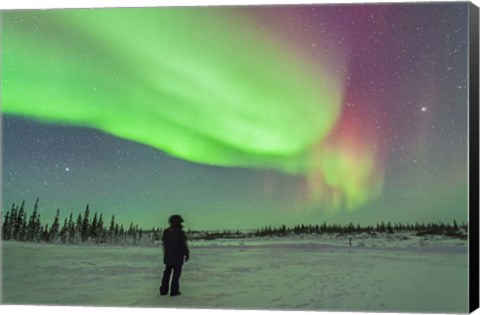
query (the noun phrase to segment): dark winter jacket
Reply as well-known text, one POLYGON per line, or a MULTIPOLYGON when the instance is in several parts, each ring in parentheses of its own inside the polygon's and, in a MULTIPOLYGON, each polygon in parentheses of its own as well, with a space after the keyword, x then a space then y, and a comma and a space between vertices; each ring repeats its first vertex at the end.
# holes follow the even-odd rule
POLYGON ((189 259, 189 250, 187 244, 186 236, 183 230, 180 228, 169 227, 164 231, 162 239, 163 243, 164 253, 164 264, 169 265, 181 265, 185 261, 189 259))

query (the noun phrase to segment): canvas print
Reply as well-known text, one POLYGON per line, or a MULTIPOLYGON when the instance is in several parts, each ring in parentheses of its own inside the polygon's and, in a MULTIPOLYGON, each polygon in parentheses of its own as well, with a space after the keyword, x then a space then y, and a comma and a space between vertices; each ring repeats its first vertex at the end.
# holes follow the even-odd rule
POLYGON ((84 9, 12 10, 2 12, 1 84, 2 118, 2 304, 327 311, 464 313, 469 311, 469 44, 469 13, 478 9, 466 2, 428 3, 274 5, 84 9))

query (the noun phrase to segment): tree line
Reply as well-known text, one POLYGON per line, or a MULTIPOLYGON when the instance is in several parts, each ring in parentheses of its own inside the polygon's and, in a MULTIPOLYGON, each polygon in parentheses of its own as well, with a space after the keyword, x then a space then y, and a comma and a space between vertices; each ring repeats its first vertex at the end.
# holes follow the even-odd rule
POLYGON ((190 239, 204 239, 211 240, 221 238, 237 238, 260 237, 277 237, 330 234, 343 235, 367 234, 371 236, 409 232, 417 236, 434 235, 443 235, 449 237, 463 239, 467 239, 468 226, 465 222, 460 225, 454 220, 452 224, 438 223, 423 223, 407 224, 401 223, 381 222, 375 225, 362 226, 351 223, 343 225, 339 224, 328 224, 324 221, 323 224, 310 225, 301 224, 290 227, 283 225, 279 227, 266 226, 249 232, 235 231, 228 230, 212 232, 213 231, 194 232, 190 232, 190 239))
MULTIPOLYGON (((153 227, 149 230, 145 230, 132 223, 127 228, 115 221, 115 214, 111 217, 109 225, 104 222, 103 214, 95 212, 92 217, 88 204, 83 213, 79 213, 75 220, 72 212, 61 224, 60 212, 58 208, 52 224, 41 224, 41 216, 38 210, 39 199, 37 198, 31 216, 26 212, 24 200, 20 205, 13 204, 10 210, 4 214, 1 227, 1 236, 3 240, 13 240, 31 242, 40 242, 70 244, 102 244, 106 243, 113 244, 153 246, 158 245, 162 234, 162 229, 153 227)), ((373 236, 377 234, 385 233, 390 234, 406 232, 411 232, 418 236, 431 235, 443 235, 457 238, 466 239, 468 227, 466 223, 459 225, 455 220, 451 223, 401 223, 381 222, 375 225, 363 226, 351 224, 326 224, 306 225, 302 224, 291 227, 284 225, 277 227, 268 226, 251 231, 230 230, 218 231, 194 231, 190 230, 186 232, 188 239, 203 239, 210 240, 220 238, 279 237, 303 235, 343 234, 355 234, 366 233, 373 236)))
POLYGON ((322 225, 306 225, 302 224, 291 227, 284 225, 280 227, 275 227, 267 226, 257 230, 252 234, 255 236, 277 236, 298 235, 321 234, 355 234, 366 233, 372 235, 384 233, 390 234, 406 232, 413 232, 416 236, 435 235, 442 235, 459 238, 466 239, 468 228, 466 222, 459 225, 454 219, 452 224, 448 223, 446 224, 441 222, 437 223, 418 223, 413 224, 407 223, 401 223, 381 222, 374 225, 365 226, 355 225, 351 223, 345 225, 337 224, 333 224, 327 225, 325 221, 322 225))
POLYGON ((103 214, 95 212, 92 217, 88 204, 83 213, 79 213, 75 220, 72 211, 69 216, 60 223, 60 211, 58 208, 52 223, 43 225, 41 222, 41 216, 38 210, 39 199, 37 198, 31 216, 26 212, 24 200, 20 205, 13 204, 11 209, 5 213, 2 222, 2 228, 1 235, 3 240, 13 240, 31 242, 45 242, 69 244, 88 243, 98 244, 107 243, 137 245, 147 245, 159 240, 162 231, 158 228, 153 228, 150 230, 145 230, 131 223, 128 229, 115 221, 115 215, 112 215, 109 225, 106 225, 103 218, 103 214))

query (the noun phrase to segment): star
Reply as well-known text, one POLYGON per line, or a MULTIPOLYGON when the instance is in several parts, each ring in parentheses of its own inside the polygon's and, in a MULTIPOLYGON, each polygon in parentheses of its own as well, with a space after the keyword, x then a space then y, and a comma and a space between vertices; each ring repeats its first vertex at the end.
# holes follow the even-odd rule
POLYGON ((428 109, 424 106, 425 107, 421 107, 421 111, 424 112, 428 111, 426 110, 428 109))
POLYGON ((68 172, 72 169, 70 167, 66 167, 65 170, 67 172, 68 172))

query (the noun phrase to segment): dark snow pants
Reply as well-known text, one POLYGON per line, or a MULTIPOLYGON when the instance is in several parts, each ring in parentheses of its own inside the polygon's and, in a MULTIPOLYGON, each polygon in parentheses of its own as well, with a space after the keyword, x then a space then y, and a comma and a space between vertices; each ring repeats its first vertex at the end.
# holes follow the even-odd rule
POLYGON ((179 279, 181 275, 182 268, 182 264, 178 264, 180 265, 166 265, 165 268, 160 289, 160 294, 165 295, 168 293, 169 289, 170 277, 173 270, 173 276, 172 274, 170 293, 171 295, 175 295, 179 293, 179 279))

